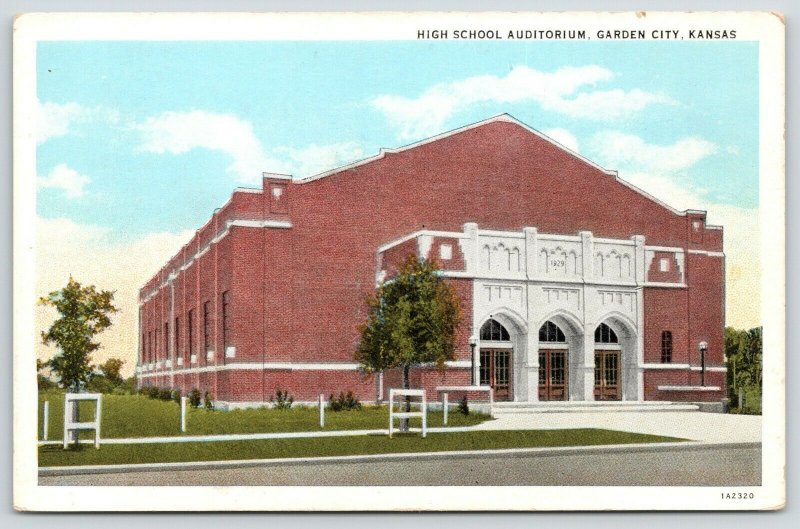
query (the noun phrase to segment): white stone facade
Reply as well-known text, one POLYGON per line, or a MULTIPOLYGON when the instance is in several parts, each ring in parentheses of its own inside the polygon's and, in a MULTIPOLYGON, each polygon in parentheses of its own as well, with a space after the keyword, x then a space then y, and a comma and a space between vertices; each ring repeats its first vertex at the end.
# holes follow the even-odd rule
MULTIPOLYGON (((621 400, 636 401, 644 400, 643 310, 642 289, 648 285, 647 276, 655 251, 645 246, 644 236, 634 236, 627 240, 595 238, 588 230, 572 236, 539 233, 536 228, 525 228, 520 232, 481 230, 475 223, 466 223, 461 233, 421 231, 380 247, 378 258, 378 281, 387 276, 380 255, 394 246, 416 236, 418 256, 439 258, 445 277, 473 279, 473 328, 475 380, 479 380, 480 347, 512 347, 511 395, 514 401, 539 401, 539 329, 549 319, 565 333, 567 343, 547 346, 568 349, 568 398, 574 401, 594 400, 595 352, 595 328, 605 322, 618 336, 619 344, 605 345, 603 349, 620 349, 620 374, 621 400), (441 254, 428 256, 437 238, 456 239, 465 265, 462 269, 454 269, 441 260, 441 254), (511 335, 511 343, 480 342, 479 330, 490 317, 502 324, 511 335)), ((660 254, 671 253, 679 266, 683 266, 683 248, 654 247, 660 254)), ((676 288, 686 288, 681 273, 679 281, 668 286, 676 288)))

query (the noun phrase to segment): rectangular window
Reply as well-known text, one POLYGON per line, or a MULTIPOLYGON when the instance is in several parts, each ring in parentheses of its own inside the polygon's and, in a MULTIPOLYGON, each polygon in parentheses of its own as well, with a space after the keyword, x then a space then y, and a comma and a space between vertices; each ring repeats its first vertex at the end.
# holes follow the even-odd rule
POLYGON ((170 358, 170 352, 169 348, 170 344, 169 322, 165 322, 164 327, 164 353, 166 358, 170 358))
POLYGON ((667 258, 661 258, 659 262, 659 271, 662 272, 668 272, 669 270, 669 259, 667 258))
POLYGON ((452 246, 448 244, 444 244, 440 246, 440 258, 443 260, 450 260, 452 257, 452 246))
POLYGON ((174 324, 174 349, 176 356, 181 356, 180 345, 180 326, 179 317, 176 317, 174 324))
POLYGON ((230 309, 230 299, 229 292, 225 291, 222 295, 222 330, 223 344, 226 349, 230 346, 230 309))
POLYGON ((663 331, 661 338, 661 363, 672 363, 672 351, 673 347, 672 340, 672 335, 671 331, 663 331))
POLYGON ((188 350, 190 355, 194 355, 196 353, 195 349, 194 326, 194 310, 189 310, 188 315, 187 333, 188 345, 188 350))
POLYGON ((203 306, 203 342, 204 350, 208 352, 212 351, 211 334, 211 301, 206 301, 203 306))

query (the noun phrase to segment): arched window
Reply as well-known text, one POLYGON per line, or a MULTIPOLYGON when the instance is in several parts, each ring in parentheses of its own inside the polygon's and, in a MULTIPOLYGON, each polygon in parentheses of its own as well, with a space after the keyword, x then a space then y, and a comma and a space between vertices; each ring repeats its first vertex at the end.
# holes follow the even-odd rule
POLYGON ((480 332, 480 339, 483 341, 510 341, 510 336, 507 330, 500 323, 493 319, 489 319, 483 325, 480 332))
POLYGON ((618 338, 615 332, 607 324, 603 323, 596 328, 595 333, 595 343, 610 344, 615 344, 619 343, 618 338))
POLYGON ((564 343, 566 342, 565 336, 562 330, 557 325, 550 321, 546 321, 539 329, 539 342, 564 343))

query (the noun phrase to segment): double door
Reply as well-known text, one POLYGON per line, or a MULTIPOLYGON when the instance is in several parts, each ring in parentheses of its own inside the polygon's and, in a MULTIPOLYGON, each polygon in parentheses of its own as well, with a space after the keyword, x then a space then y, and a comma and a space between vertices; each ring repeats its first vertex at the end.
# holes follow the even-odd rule
POLYGON ((559 401, 568 400, 568 350, 564 349, 552 350, 540 349, 539 354, 539 401, 559 401))
POLYGON ((595 355, 594 390, 594 396, 595 400, 621 400, 620 379, 620 351, 596 350, 595 355))
POLYGON ((493 348, 491 349, 481 348, 480 353, 480 384, 493 387, 494 399, 498 401, 506 401, 511 400, 511 392, 510 388, 512 349, 508 348, 493 348))

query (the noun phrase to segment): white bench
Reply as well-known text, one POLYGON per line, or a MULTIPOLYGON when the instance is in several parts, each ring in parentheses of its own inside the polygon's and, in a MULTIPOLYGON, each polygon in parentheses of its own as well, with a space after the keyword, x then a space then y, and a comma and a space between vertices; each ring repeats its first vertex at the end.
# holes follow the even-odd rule
POLYGON ((389 396, 389 438, 393 436, 394 422, 394 418, 404 418, 421 417, 422 421, 422 438, 426 437, 427 432, 426 405, 426 397, 425 390, 419 389, 390 389, 389 396), (414 397, 421 398, 421 410, 417 412, 409 411, 396 412, 394 409, 394 403, 395 397, 414 397))
POLYGON ((453 393, 457 392, 461 393, 474 392, 485 392, 488 394, 489 408, 489 412, 490 416, 493 416, 493 388, 489 386, 437 386, 436 389, 437 393, 441 394, 443 413, 443 425, 447 425, 448 421, 448 409, 449 405, 448 398, 449 393, 453 393))

